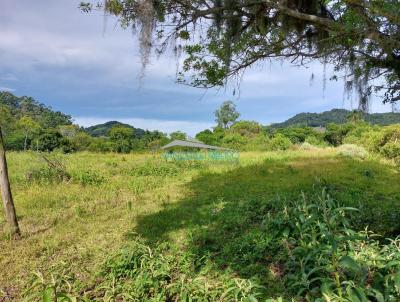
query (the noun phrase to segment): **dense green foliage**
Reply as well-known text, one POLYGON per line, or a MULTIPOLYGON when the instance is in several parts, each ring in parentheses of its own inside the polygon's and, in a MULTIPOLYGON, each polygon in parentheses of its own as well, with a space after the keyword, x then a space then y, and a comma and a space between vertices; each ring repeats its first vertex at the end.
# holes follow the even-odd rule
MULTIPOLYGON (((332 109, 332 110, 319 113, 302 113, 298 114, 282 123, 276 123, 271 125, 272 128, 299 127, 307 126, 312 127, 326 127, 329 123, 342 124, 348 122, 350 111, 343 109, 332 109)), ((400 113, 375 113, 371 114, 367 113, 361 113, 362 119, 371 124, 375 125, 379 125, 383 126, 393 124, 400 123, 400 113)))
POLYGON ((55 112, 50 108, 40 103, 29 97, 17 97, 8 92, 0 92, 0 124, 5 135, 6 148, 10 150, 32 150, 48 152, 56 150, 60 150, 66 153, 87 150, 98 152, 108 152, 112 151, 122 153, 128 153, 132 151, 146 150, 150 148, 157 148, 169 141, 167 135, 158 131, 151 131, 135 128, 129 125, 113 121, 103 124, 94 126, 84 129, 72 124, 71 117, 60 112, 55 112))
POLYGON ((332 146, 336 147, 345 144, 351 144, 360 146, 372 153, 377 153, 396 162, 400 161, 400 126, 397 124, 386 126, 372 125, 364 121, 361 115, 357 112, 350 113, 345 110, 335 110, 332 112, 347 112, 346 122, 342 124, 328 123, 324 127, 294 126, 279 128, 273 126, 263 127, 256 122, 248 121, 239 121, 233 124, 230 128, 224 129, 220 127, 215 127, 212 131, 207 129, 198 133, 195 137, 205 143, 243 151, 268 150, 272 151, 281 150, 286 150, 298 146, 306 148, 332 146))
MULTIPOLYGON (((140 28, 139 35, 143 68, 148 63, 152 48, 156 48, 157 53, 164 53, 173 39, 176 52, 186 51, 186 55, 178 80, 202 87, 223 86, 229 78, 235 77, 239 78, 247 68, 268 59, 285 59, 294 64, 305 65, 313 61, 333 64, 335 72, 344 72, 344 86, 348 92, 354 90, 359 95, 360 109, 368 109, 368 101, 373 92, 382 91, 385 102, 397 102, 400 98, 400 5, 398 0, 371 1, 351 0, 300 1, 296 0, 273 1, 269 0, 188 0, 114 0, 94 1, 82 3, 81 8, 85 11, 90 11, 94 6, 118 17, 122 26, 140 28)), ((337 81, 338 75, 331 77, 337 81)))
MULTIPOLYGON (((220 146, 241 151, 269 150, 273 151, 290 149, 300 145, 321 147, 330 146, 339 146, 343 144, 353 144, 361 146, 371 153, 377 153, 396 162, 400 160, 399 141, 400 133, 399 126, 395 125, 386 126, 372 125, 375 123, 389 124, 397 121, 398 115, 393 113, 367 115, 357 111, 351 112, 344 110, 336 109, 320 114, 301 114, 283 123, 265 127, 254 121, 236 120, 239 114, 232 102, 225 102, 216 113, 218 125, 211 130, 207 129, 198 133, 195 138, 209 145, 220 146), (322 125, 326 127, 310 127, 313 125, 322 125)), ((24 97, 18 98, 9 93, 1 93, 0 113, 2 124, 4 128, 7 148, 11 150, 24 150, 28 149, 47 152, 58 150, 67 153, 78 151, 83 151, 129 153, 133 151, 158 150, 162 146, 175 139, 184 140, 188 138, 185 132, 175 131, 168 136, 162 132, 145 130, 114 121, 82 129, 72 123, 70 117, 59 112, 55 112, 30 98, 24 97)))
POLYGON ((134 128, 133 126, 115 121, 110 121, 103 124, 98 124, 84 129, 89 134, 95 137, 108 137, 110 131, 113 127, 118 126, 129 128, 131 128, 134 132, 134 136, 137 138, 141 138, 145 134, 145 130, 138 128, 134 128))
POLYGON ((240 115, 238 111, 236 109, 236 105, 231 101, 225 101, 220 107, 220 108, 215 111, 215 115, 216 119, 215 120, 218 126, 225 129, 229 128, 232 124, 234 124, 240 115))

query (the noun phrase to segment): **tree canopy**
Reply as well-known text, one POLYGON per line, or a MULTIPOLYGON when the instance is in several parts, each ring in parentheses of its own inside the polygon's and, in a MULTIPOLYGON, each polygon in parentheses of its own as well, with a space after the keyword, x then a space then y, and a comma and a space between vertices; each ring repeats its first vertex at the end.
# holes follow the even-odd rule
MULTIPOLYGON (((159 53, 164 53, 170 44, 178 55, 183 51, 187 54, 177 80, 201 87, 223 86, 227 80, 241 75, 244 70, 257 63, 269 59, 286 59, 295 64, 303 65, 315 60, 334 65, 338 73, 331 78, 337 79, 337 74, 342 75, 346 91, 356 90, 360 98, 360 109, 366 109, 371 95, 374 91, 380 91, 384 96, 384 102, 395 102, 400 100, 400 2, 396 0, 221 0, 105 0, 105 3, 97 3, 97 8, 104 9, 107 13, 118 16, 122 26, 138 28, 143 67, 148 63, 152 47, 159 53)), ((83 11, 90 11, 96 2, 80 4, 83 11)))
POLYGON ((236 108, 235 104, 231 101, 225 101, 220 107, 220 108, 215 111, 215 115, 216 119, 215 120, 217 123, 219 127, 226 129, 230 127, 239 117, 240 115, 236 108))

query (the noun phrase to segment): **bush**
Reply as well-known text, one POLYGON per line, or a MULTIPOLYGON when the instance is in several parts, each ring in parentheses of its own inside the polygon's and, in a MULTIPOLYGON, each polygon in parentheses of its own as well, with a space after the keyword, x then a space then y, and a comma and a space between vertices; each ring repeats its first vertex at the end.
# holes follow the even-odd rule
POLYGON ((106 262, 102 274, 105 280, 101 286, 104 300, 109 301, 118 301, 126 297, 131 301, 238 301, 257 301, 258 292, 259 288, 249 280, 242 279, 233 277, 227 274, 217 275, 212 271, 212 263, 207 259, 201 259, 196 255, 171 248, 168 244, 164 243, 152 249, 146 245, 140 239, 124 249, 106 262), (116 282, 118 286, 114 287, 116 282))
POLYGON ((88 148, 90 150, 88 151, 99 152, 111 152, 113 148, 113 145, 111 141, 105 138, 95 138, 90 144, 88 148))
POLYGON ((344 139, 346 136, 354 127, 353 125, 347 124, 340 125, 334 124, 328 124, 327 126, 327 130, 324 136, 325 141, 334 146, 338 146, 342 144, 344 139))
POLYGON ((6 149, 11 150, 15 150, 20 151, 24 149, 24 145, 25 137, 23 133, 18 131, 14 131, 16 132, 11 132, 10 134, 4 135, 6 149))
POLYGON ((324 141, 322 136, 318 136, 312 135, 311 136, 307 136, 305 140, 305 143, 308 143, 312 145, 317 146, 324 147, 328 145, 325 141, 324 141))
POLYGON ((356 125, 347 133, 342 142, 345 144, 351 144, 362 145, 367 148, 369 149, 368 144, 367 146, 365 138, 379 128, 379 126, 372 126, 366 123, 360 123, 356 125))
POLYGON ((350 144, 346 144, 338 147, 339 154, 345 156, 353 158, 359 158, 363 159, 367 157, 368 155, 368 153, 363 147, 355 145, 350 144))
POLYGON ((222 146, 228 148, 236 150, 244 150, 249 141, 247 138, 239 134, 227 134, 222 140, 222 146))
POLYGON ((40 182, 38 183, 45 184, 58 183, 66 181, 69 181, 71 177, 70 176, 67 172, 50 168, 48 167, 43 167, 38 169, 32 170, 26 173, 26 180, 29 181, 40 182))
POLYGON ((178 175, 180 168, 179 170, 178 166, 173 163, 159 162, 146 162, 144 165, 138 166, 134 168, 131 172, 131 175, 136 176, 174 176, 178 175))
POLYGON ((238 134, 242 136, 249 137, 251 137, 259 135, 262 131, 262 127, 259 123, 252 121, 248 121, 242 120, 244 121, 239 121, 232 125, 230 129, 229 130, 230 133, 238 134))
POLYGON ((316 134, 314 130, 310 127, 289 127, 287 128, 283 128, 278 130, 277 133, 279 133, 283 135, 288 138, 291 142, 293 144, 298 144, 304 142, 308 136, 316 134))
POLYGON ((319 148, 307 142, 305 142, 299 145, 299 149, 304 150, 316 150, 319 148))
POLYGON ((270 141, 270 146, 269 146, 271 150, 276 151, 281 150, 285 150, 289 149, 292 145, 290 139, 279 133, 278 132, 270 141))
POLYGON ((349 213, 355 209, 343 208, 324 193, 318 201, 310 202, 304 197, 298 201, 288 205, 282 213, 273 219, 271 225, 284 230, 285 243, 287 252, 291 255, 287 264, 286 284, 293 292, 309 301, 399 301, 400 295, 400 239, 390 241, 383 245, 374 238, 373 234, 366 232, 357 232, 351 229, 349 221, 349 213))
POLYGON ((374 149, 381 154, 386 157, 391 159, 400 160, 400 126, 396 125, 392 126, 384 127, 382 131, 374 137, 373 144, 374 142, 374 149))
POLYGON ((50 152, 62 147, 63 145, 67 145, 66 141, 58 131, 52 130, 46 130, 39 138, 39 142, 38 147, 39 151, 50 152))
POLYGON ((400 141, 396 142, 391 142, 387 143, 381 148, 380 152, 386 157, 390 159, 400 160, 400 141))
POLYGON ((79 173, 76 175, 74 177, 77 182, 84 186, 91 185, 98 185, 102 184, 105 180, 105 178, 96 171, 86 171, 79 173))

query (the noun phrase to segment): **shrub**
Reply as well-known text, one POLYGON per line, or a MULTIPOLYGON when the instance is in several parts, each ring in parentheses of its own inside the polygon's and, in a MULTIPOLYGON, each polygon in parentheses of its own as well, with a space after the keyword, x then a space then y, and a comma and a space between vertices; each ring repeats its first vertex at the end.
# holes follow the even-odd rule
POLYGON ((284 128, 277 130, 277 133, 279 133, 283 135, 289 139, 293 144, 298 144, 304 142, 307 137, 311 135, 315 135, 315 131, 310 127, 287 127, 289 128, 284 128))
POLYGON ((113 144, 109 139, 103 138, 96 138, 92 140, 92 141, 89 145, 88 149, 89 151, 98 152, 109 152, 113 150, 113 144))
POLYGON ((312 136, 307 136, 305 140, 305 143, 308 143, 315 146, 319 146, 324 147, 328 145, 325 141, 324 141, 322 136, 310 135, 312 136))
POLYGON ((64 170, 51 168, 52 167, 41 167, 41 168, 33 170, 30 171, 26 173, 26 180, 29 181, 37 182, 43 184, 47 184, 58 183, 62 182, 69 181, 71 177, 69 173, 64 170))
POLYGON ((395 125, 393 126, 384 127, 380 133, 374 136, 373 145, 374 150, 378 152, 384 156, 391 159, 400 160, 400 126, 395 125))
POLYGON ((124 300, 124 297, 131 301, 252 301, 256 301, 259 293, 258 286, 249 280, 242 279, 233 277, 227 274, 217 275, 212 271, 212 263, 206 259, 201 259, 196 255, 176 249, 165 243, 159 245, 153 249, 144 244, 139 238, 136 242, 127 247, 106 262, 102 274, 105 280, 101 286, 104 300, 111 300, 115 301, 124 300))
POLYGON ((338 125, 336 124, 328 124, 327 126, 327 130, 324 136, 325 141, 334 146, 338 146, 342 144, 344 139, 354 126, 349 124, 338 125))
POLYGON ((196 134, 196 139, 197 139, 206 144, 213 145, 217 142, 216 141, 212 131, 208 129, 206 129, 196 134))
POLYGON ((307 142, 305 142, 299 145, 299 149, 304 150, 316 150, 319 148, 307 142))
POLYGON ((54 130, 46 130, 41 136, 40 134, 38 148, 39 151, 50 152, 62 147, 65 141, 65 140, 59 132, 54 130))
POLYGON ((245 149, 246 145, 247 145, 249 140, 245 137, 239 134, 235 133, 236 134, 230 133, 232 134, 227 134, 222 140, 222 145, 227 148, 230 148, 236 150, 241 150, 245 149))
POLYGON ((262 127, 259 123, 252 121, 247 121, 243 120, 237 122, 233 124, 229 130, 229 132, 236 134, 247 137, 252 137, 257 135, 261 133, 262 131, 262 127))
POLYGON ((290 139, 279 133, 278 132, 270 141, 270 146, 269 146, 271 150, 276 151, 281 150, 285 150, 289 149, 292 145, 290 139))
POLYGON ((90 170, 76 174, 74 177, 77 182, 84 186, 91 185, 98 185, 102 184, 105 180, 105 177, 101 175, 96 171, 88 171, 90 170))
POLYGON ((146 162, 144 165, 138 166, 134 168, 131 172, 131 175, 136 176, 174 176, 178 175, 180 168, 179 170, 178 166, 173 163, 161 162, 146 162))
POLYGON ((356 125, 347 133, 342 142, 345 144, 351 144, 362 145, 367 148, 369 148, 365 140, 366 137, 375 131, 380 127, 378 126, 372 126, 366 123, 360 123, 356 125))
POLYGON ((400 141, 396 141, 398 142, 389 142, 384 145, 381 149, 381 153, 386 157, 392 159, 400 159, 400 141))
POLYGON ((246 147, 246 150, 251 151, 264 151, 269 150, 270 140, 268 136, 263 133, 260 133, 252 138, 248 143, 246 147))
POLYGON ((327 195, 324 192, 319 201, 311 202, 304 197, 298 201, 288 205, 283 212, 273 220, 271 226, 279 227, 284 233, 286 249, 291 256, 287 264, 286 284, 293 292, 309 301, 397 301, 400 297, 400 239, 396 239, 385 244, 380 244, 371 233, 352 231, 349 221, 349 211, 356 210, 342 207, 327 195))
POLYGON ((4 134, 5 144, 6 148, 9 150, 22 150, 24 149, 24 145, 25 137, 23 133, 19 131, 16 131, 9 134, 5 135, 4 134))
POLYGON ((26 181, 34 181, 47 184, 54 183, 58 183, 71 180, 71 175, 67 172, 66 168, 62 162, 56 156, 48 157, 42 155, 43 160, 45 161, 47 165, 30 171, 26 173, 26 181))
POLYGON ((345 156, 353 158, 359 158, 363 159, 367 157, 368 156, 368 152, 363 147, 355 145, 349 144, 345 144, 338 147, 339 154, 345 156))

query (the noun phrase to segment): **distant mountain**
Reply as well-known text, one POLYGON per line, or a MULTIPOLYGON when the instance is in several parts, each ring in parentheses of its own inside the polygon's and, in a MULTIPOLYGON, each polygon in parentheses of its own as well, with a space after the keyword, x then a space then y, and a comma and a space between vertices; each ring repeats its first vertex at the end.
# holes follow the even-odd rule
MULTIPOLYGON (((347 122, 347 118, 351 111, 343 109, 332 109, 332 110, 319 113, 302 113, 298 114, 282 123, 277 123, 271 124, 271 128, 283 128, 297 126, 324 127, 330 123, 343 124, 347 122)), ((393 124, 400 123, 400 113, 393 113, 375 113, 371 114, 365 113, 363 117, 365 121, 372 124, 381 125, 388 125, 393 124)))
MULTIPOLYGON (((6 125, 13 127, 20 118, 25 117, 29 117, 33 120, 37 122, 42 128, 46 129, 51 128, 55 128, 62 125, 68 125, 72 124, 71 116, 70 116, 58 111, 54 111, 51 107, 45 105, 37 101, 31 97, 24 96, 18 97, 9 92, 5 91, 0 91, 0 118, 1 118, 1 113, 5 114, 6 111, 11 118, 11 125, 6 125)), ((2 118, 6 117, 4 116, 2 118)))
POLYGON ((95 137, 107 137, 111 128, 115 126, 121 126, 130 128, 134 130, 135 137, 140 138, 145 134, 145 130, 138 128, 136 128, 128 124, 126 124, 116 121, 110 121, 105 123, 96 125, 86 128, 85 129, 86 132, 95 137))

